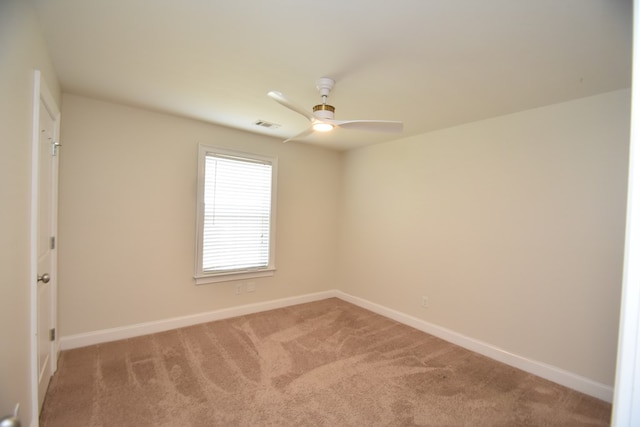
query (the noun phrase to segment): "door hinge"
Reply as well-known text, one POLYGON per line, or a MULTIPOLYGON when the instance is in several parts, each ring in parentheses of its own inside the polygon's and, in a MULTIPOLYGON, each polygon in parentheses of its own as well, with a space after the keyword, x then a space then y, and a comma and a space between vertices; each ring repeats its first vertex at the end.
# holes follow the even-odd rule
POLYGON ((55 249, 56 244, 56 240, 55 236, 52 236, 50 239, 50 249, 53 250, 55 249))
POLYGON ((51 328, 49 332, 49 337, 50 341, 55 341, 56 333, 56 332, 55 328, 51 328))

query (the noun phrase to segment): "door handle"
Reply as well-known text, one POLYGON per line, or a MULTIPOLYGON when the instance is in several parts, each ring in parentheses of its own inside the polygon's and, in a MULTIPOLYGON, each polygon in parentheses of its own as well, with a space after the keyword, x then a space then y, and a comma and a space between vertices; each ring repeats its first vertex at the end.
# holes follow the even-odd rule
POLYGON ((50 281, 50 277, 48 273, 46 273, 41 276, 37 276, 37 281, 40 282, 40 281, 46 284, 47 283, 50 281))
POLYGON ((19 427, 22 425, 21 424, 18 418, 14 416, 8 416, 4 417, 0 419, 0 427, 19 427))

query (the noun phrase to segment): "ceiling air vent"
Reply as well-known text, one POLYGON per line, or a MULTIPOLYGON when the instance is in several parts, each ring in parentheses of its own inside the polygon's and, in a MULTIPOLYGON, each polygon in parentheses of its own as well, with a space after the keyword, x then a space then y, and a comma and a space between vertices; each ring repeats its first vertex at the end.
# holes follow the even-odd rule
POLYGON ((258 126, 270 129, 276 129, 280 127, 282 126, 279 124, 274 123, 265 121, 263 120, 257 120, 254 124, 258 126))

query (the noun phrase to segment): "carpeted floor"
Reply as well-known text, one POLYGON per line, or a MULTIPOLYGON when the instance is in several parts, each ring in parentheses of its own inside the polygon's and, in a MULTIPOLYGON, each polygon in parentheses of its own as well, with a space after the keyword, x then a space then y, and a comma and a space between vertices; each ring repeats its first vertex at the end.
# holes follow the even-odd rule
POLYGON ((340 300, 333 298, 325 300, 141 337, 61 352, 57 374, 52 379, 41 416, 41 426, 359 426, 609 426, 611 405, 494 361, 340 300))

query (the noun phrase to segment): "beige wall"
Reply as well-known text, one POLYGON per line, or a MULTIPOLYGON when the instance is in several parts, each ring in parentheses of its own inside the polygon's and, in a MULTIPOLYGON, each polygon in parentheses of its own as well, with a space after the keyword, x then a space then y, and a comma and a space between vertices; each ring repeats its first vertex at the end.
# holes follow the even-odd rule
POLYGON ((296 143, 284 144, 279 140, 195 121, 65 94, 63 98, 63 121, 61 139, 64 144, 60 162, 59 279, 59 315, 61 335, 69 335, 199 313, 244 304, 306 294, 335 288, 339 192, 341 164, 339 153, 296 143), (234 282, 195 286, 193 280, 194 268, 196 175, 198 142, 278 157, 278 177, 276 274, 269 278, 252 279, 257 288, 255 292, 234 295, 234 282))
POLYGON ((620 91, 460 126, 349 152, 345 155, 341 223, 340 273, 342 290, 531 359, 546 363, 608 385, 613 384, 623 255, 630 102, 630 91, 620 91), (429 298, 429 308, 419 307, 422 294, 429 298))
MULTIPOLYGON (((273 139, 188 120, 68 95, 63 98, 60 206, 60 329, 63 336, 337 288, 541 362, 545 362, 608 385, 613 383, 621 276, 628 137, 629 91, 622 91, 474 123, 342 154, 298 144, 284 145, 273 139), (196 145, 200 142, 279 156, 277 275, 255 280, 257 291, 235 296, 232 283, 195 286, 192 282, 193 266, 196 145), (419 296, 429 296, 430 306, 426 310, 419 307, 419 296)), ((29 332, 29 226, 32 69, 40 69, 49 88, 60 106, 60 90, 30 3, 19 0, 0 1, 0 199, 3 206, 0 215, 0 341, 7 344, 0 353, 0 417, 20 403, 23 425, 30 425, 29 332)))
POLYGON ((531 359, 557 367, 607 385, 613 385, 623 249, 630 92, 625 90, 482 121, 340 154, 302 144, 282 144, 277 140, 199 122, 64 94, 60 188, 60 328, 63 336, 179 316, 336 288, 531 359), (277 247, 277 275, 256 280, 257 292, 234 295, 234 282, 197 286, 193 284, 194 221, 197 144, 201 142, 279 157, 277 247), (430 298, 427 310, 419 306, 422 294, 430 298))
POLYGON ((51 93, 59 104, 60 96, 58 83, 45 47, 34 13, 29 3, 21 0, 1 0, 0 5, 0 95, 0 198, 0 302, 0 344, 0 417, 12 413, 16 403, 20 403, 20 413, 23 425, 31 425, 30 402, 31 396, 29 338, 30 334, 29 311, 29 290, 31 285, 29 277, 29 229, 30 197, 33 77, 34 69, 40 69, 51 93))

